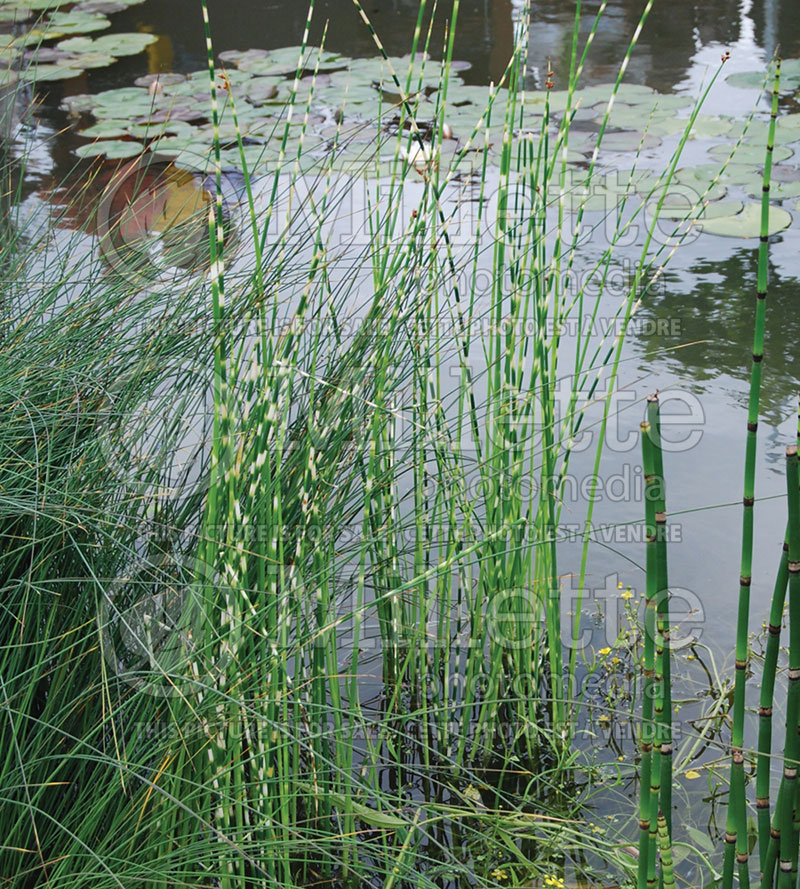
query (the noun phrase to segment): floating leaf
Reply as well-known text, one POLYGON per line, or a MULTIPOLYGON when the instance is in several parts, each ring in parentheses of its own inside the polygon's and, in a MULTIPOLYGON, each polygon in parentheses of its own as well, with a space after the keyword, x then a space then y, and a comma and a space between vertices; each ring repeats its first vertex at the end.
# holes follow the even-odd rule
MULTIPOLYGON (((736 162, 741 163, 763 164, 765 152, 764 147, 742 143, 735 151, 733 158, 736 162)), ((715 157, 723 161, 729 157, 733 148, 731 144, 713 146, 709 151, 715 157)), ((773 163, 777 163, 792 156, 792 150, 782 145, 775 145, 773 153, 773 163)))
MULTIPOLYGON (((761 203, 747 203, 742 211, 734 215, 699 221, 697 224, 703 231, 722 236, 741 238, 752 238, 759 237, 761 230, 761 203)), ((792 220, 791 214, 782 208, 772 206, 769 211, 769 235, 774 234, 788 228, 792 220)))
POLYGON ((88 158, 99 156, 104 156, 109 159, 120 159, 133 157, 141 153, 142 147, 138 142, 128 141, 103 140, 79 147, 76 151, 79 157, 88 158))
POLYGON ((602 150, 609 151, 635 151, 640 149, 644 150, 660 146, 662 140, 658 137, 649 133, 644 133, 633 131, 625 131, 627 132, 606 133, 600 145, 602 150))

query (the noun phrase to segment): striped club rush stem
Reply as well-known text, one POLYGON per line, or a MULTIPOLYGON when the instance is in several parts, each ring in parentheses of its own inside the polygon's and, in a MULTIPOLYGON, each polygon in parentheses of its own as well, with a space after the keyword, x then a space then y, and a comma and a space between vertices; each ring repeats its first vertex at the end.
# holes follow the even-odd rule
POLYGON ((780 59, 777 59, 773 85, 772 102, 762 186, 761 231, 759 246, 755 322, 748 412, 744 480, 742 537, 735 659, 735 674, 731 752, 732 756, 729 803, 726 823, 722 889, 733 889, 734 857, 737 861, 740 886, 749 887, 749 851, 746 824, 746 803, 743 747, 744 741, 745 689, 748 664, 748 637, 752 572, 756 448, 764 351, 768 267, 769 197, 780 79, 780 59))
POLYGON ((637 881, 637 889, 648 889, 654 879, 655 855, 651 825, 657 813, 652 810, 651 800, 653 772, 653 746, 654 734, 653 711, 655 671, 656 600, 657 588, 656 479, 654 449, 650 422, 646 419, 640 425, 645 488, 646 576, 645 596, 646 600, 643 661, 642 718, 640 730, 640 745, 641 761, 640 770, 639 847, 637 881))

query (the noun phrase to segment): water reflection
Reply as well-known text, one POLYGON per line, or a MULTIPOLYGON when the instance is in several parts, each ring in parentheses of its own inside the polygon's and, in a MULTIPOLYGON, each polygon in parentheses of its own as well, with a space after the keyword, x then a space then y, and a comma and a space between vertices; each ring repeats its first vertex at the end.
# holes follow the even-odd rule
MULTIPOLYGON (((744 406, 749 380, 757 268, 755 248, 734 249, 727 258, 703 260, 692 264, 685 272, 668 274, 663 288, 648 301, 650 323, 639 328, 638 346, 653 357, 641 366, 652 368, 652 362, 659 363, 707 391, 719 386, 721 377, 731 378, 731 388, 738 389, 736 400, 744 406), (680 346, 687 346, 674 351, 666 351, 680 346)), ((799 385, 800 347, 794 326, 785 322, 795 316, 797 301, 797 279, 783 277, 771 269, 769 289, 765 356, 766 368, 762 384, 761 413, 771 426, 779 426, 792 411, 799 385)))

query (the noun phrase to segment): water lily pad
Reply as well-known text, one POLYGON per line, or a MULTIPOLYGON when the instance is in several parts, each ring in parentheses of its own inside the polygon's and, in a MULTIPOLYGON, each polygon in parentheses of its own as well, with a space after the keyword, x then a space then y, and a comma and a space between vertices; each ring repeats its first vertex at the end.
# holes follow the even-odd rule
MULTIPOLYGON (((765 147, 743 143, 738 146, 732 158, 738 163, 763 164, 765 155, 765 147)), ((734 146, 730 144, 712 146, 709 150, 710 154, 721 161, 725 160, 729 157, 734 146)), ((793 152, 788 147, 781 145, 775 145, 773 152, 773 164, 792 157, 793 152)))
MULTIPOLYGON (((669 220, 680 221, 685 219, 703 221, 734 216, 742 211, 744 207, 744 202, 737 200, 731 200, 710 202, 703 206, 690 200, 680 200, 678 195, 668 194, 658 216, 669 220)), ((654 215, 658 206, 657 201, 652 201, 647 206, 648 214, 654 215)))
MULTIPOLYGON (((771 91, 773 87, 773 83, 771 74, 768 82, 766 71, 759 71, 739 72, 729 75, 726 79, 731 86, 749 89, 762 89, 766 87, 771 91)), ((790 92, 800 86, 800 73, 793 73, 792 67, 784 70, 782 65, 780 92, 790 92)))
MULTIPOLYGON (((734 215, 698 221, 697 225, 705 232, 722 236, 741 238, 755 238, 760 236, 761 230, 761 204, 753 202, 745 205, 742 211, 734 215)), ((788 228, 792 220, 791 214, 782 208, 772 206, 769 211, 769 235, 774 234, 788 228)))
POLYGON ((102 36, 94 39, 86 37, 76 37, 64 40, 57 44, 57 49, 75 54, 94 53, 101 53, 115 57, 135 55, 141 52, 149 45, 156 42, 157 38, 153 34, 133 33, 121 33, 102 36))
POLYGON ((121 159, 134 157, 141 153, 142 147, 139 143, 130 141, 102 140, 87 145, 81 146, 76 150, 76 154, 80 157, 85 158, 104 156, 108 159, 121 159))
POLYGON ((156 74, 150 74, 144 75, 135 79, 134 84, 139 87, 143 87, 149 89, 153 84, 157 84, 162 87, 169 87, 186 82, 186 78, 183 74, 173 73, 160 73, 156 74))
POLYGON ((66 65, 45 64, 43 65, 33 65, 19 72, 19 77, 23 80, 33 82, 64 80, 75 77, 82 73, 82 69, 66 65))
POLYGON ((645 150, 659 146, 662 140, 658 137, 649 133, 644 133, 633 131, 605 133, 601 143, 601 150, 610 151, 632 151, 645 150))
POLYGON ((134 124, 149 124, 153 125, 177 121, 194 121, 205 120, 209 118, 210 109, 203 109, 173 106, 162 108, 155 110, 151 113, 134 118, 134 124))
POLYGON ((699 114, 695 120, 690 133, 690 138, 695 139, 711 139, 718 138, 730 132, 732 127, 731 119, 723 117, 714 117, 709 115, 699 114))
POLYGON ((80 135, 93 139, 118 139, 128 135, 127 121, 112 121, 106 120, 80 131, 80 135))

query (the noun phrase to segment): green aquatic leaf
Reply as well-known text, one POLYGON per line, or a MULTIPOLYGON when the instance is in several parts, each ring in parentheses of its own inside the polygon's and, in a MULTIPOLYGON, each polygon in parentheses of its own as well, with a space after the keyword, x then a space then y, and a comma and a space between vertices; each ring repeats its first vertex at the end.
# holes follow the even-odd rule
POLYGON ((117 57, 138 54, 158 39, 153 34, 133 33, 120 33, 100 36, 94 39, 87 37, 76 37, 63 40, 57 44, 57 48, 65 52, 81 55, 88 53, 100 53, 109 56, 117 57))
POLYGON ((63 80, 73 78, 81 74, 83 69, 64 64, 59 65, 53 64, 31 65, 19 73, 20 79, 30 82, 37 82, 63 80))
POLYGON ((630 151, 645 150, 657 147, 663 142, 659 137, 649 133, 638 132, 634 130, 621 132, 606 132, 600 144, 601 151, 630 151))
POLYGON ((105 120, 80 131, 80 135, 92 139, 118 139, 128 135, 128 125, 126 121, 122 120, 110 121, 112 120, 105 120))
POLYGON ((108 159, 122 159, 138 156, 142 151, 142 146, 138 142, 109 140, 104 140, 81 146, 76 149, 76 154, 82 158, 88 158, 100 156, 104 156, 108 159))
MULTIPOLYGON (((754 238, 759 237, 761 230, 761 203, 752 202, 747 204, 741 212, 733 215, 699 221, 697 225, 705 232, 727 237, 746 238, 754 238)), ((782 208, 772 206, 769 211, 769 235, 775 234, 791 226, 792 218, 790 213, 782 208)))
MULTIPOLYGON (((763 164, 765 147, 743 143, 737 147, 732 159, 738 163, 763 164)), ((710 154, 721 161, 726 160, 730 155, 735 145, 727 143, 713 146, 709 150, 710 154)), ((777 163, 791 157, 793 153, 791 149, 783 145, 775 144, 773 154, 773 163, 777 163)))

